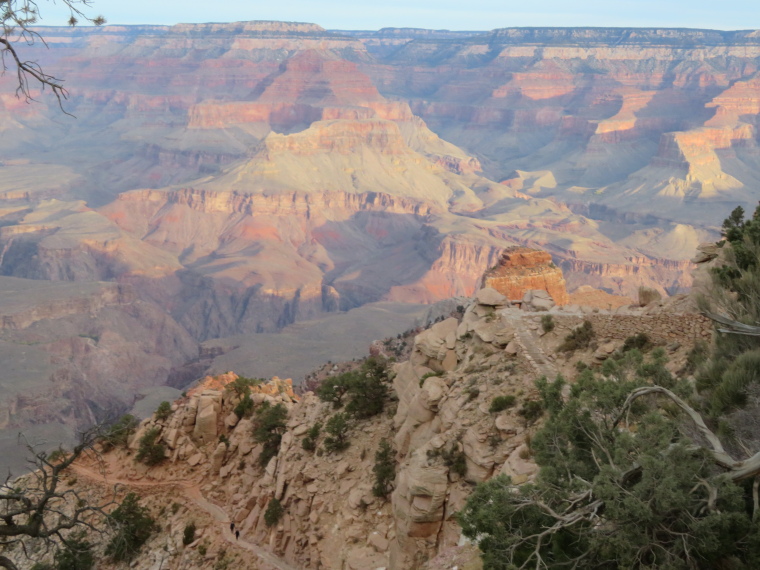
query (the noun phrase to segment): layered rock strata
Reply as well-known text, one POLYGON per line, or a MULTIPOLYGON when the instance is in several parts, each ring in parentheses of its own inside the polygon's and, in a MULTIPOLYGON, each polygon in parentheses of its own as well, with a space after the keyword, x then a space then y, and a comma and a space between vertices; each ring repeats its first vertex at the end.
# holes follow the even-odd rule
POLYGON ((551 255, 547 252, 523 247, 512 247, 505 249, 496 265, 485 273, 483 279, 484 286, 492 288, 506 296, 510 301, 522 301, 526 294, 533 290, 541 290, 546 291, 557 305, 564 305, 570 302, 562 270, 553 263, 551 255))

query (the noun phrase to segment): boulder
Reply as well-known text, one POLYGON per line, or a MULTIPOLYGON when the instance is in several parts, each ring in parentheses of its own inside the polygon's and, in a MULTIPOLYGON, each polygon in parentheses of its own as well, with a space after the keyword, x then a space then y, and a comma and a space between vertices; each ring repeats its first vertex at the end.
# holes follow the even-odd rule
POLYGON ((210 390, 206 390, 201 393, 198 405, 193 432, 193 437, 202 444, 209 443, 216 440, 218 434, 217 429, 217 424, 218 416, 221 406, 221 400, 222 396, 221 392, 210 390))
POLYGON ((697 247, 697 253, 691 262, 697 264, 709 262, 718 257, 720 253, 720 249, 716 243, 712 242, 708 242, 704 243, 700 243, 697 247))
POLYGON ((227 447, 224 443, 220 442, 215 449, 211 457, 211 466, 212 472, 217 472, 221 469, 227 449, 227 447))
POLYGON ((477 291, 475 298, 477 304, 493 307, 504 307, 509 306, 509 301, 507 297, 490 287, 486 287, 477 291))
POLYGON ((447 338, 451 334, 455 336, 459 322, 454 318, 449 318, 432 326, 415 337, 414 344, 414 349, 429 358, 441 361, 445 358, 448 349, 447 344, 447 338))
POLYGON ((550 294, 544 290, 530 290, 525 293, 522 306, 524 310, 543 311, 548 311, 556 305, 550 294))
POLYGON ((538 471, 538 467, 530 456, 527 444, 522 444, 513 451, 504 463, 501 469, 501 474, 506 475, 511 477, 514 484, 520 484, 534 478, 538 471))

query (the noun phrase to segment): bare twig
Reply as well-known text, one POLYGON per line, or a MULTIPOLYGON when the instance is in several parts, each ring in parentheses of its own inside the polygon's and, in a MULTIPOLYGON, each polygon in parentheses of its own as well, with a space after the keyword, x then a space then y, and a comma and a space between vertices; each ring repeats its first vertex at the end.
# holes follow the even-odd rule
MULTIPOLYGON (((15 44, 23 43, 29 46, 39 41, 47 48, 47 44, 40 34, 32 28, 40 19, 39 5, 34 0, 0 0, 0 74, 4 74, 9 68, 8 60, 16 73, 17 87, 16 94, 28 102, 33 101, 32 88, 38 84, 43 91, 47 87, 51 89, 62 111, 71 116, 63 107, 63 101, 68 98, 68 92, 63 86, 63 80, 44 72, 41 66, 35 61, 28 61, 21 58, 15 44)), ((81 18, 97 26, 106 23, 102 15, 92 18, 86 15, 79 7, 90 7, 90 0, 59 0, 69 9, 70 16, 68 23, 73 26, 77 24, 81 18)))

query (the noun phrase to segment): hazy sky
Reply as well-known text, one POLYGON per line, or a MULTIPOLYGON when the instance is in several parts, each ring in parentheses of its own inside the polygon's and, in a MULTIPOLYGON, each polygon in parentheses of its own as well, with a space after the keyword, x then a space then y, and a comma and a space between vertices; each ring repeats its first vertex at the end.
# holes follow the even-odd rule
MULTIPOLYGON (((378 29, 384 27, 417 27, 458 30, 488 30, 501 27, 522 26, 686 27, 724 29, 760 29, 760 6, 756 0, 736 0, 717 2, 713 0, 472 0, 378 0, 371 2, 352 0, 280 0, 264 2, 245 0, 217 0, 212 2, 197 0, 170 2, 159 0, 92 0, 92 14, 104 14, 110 24, 171 24, 183 22, 226 22, 248 20, 272 20, 312 22, 329 29, 378 29)), ((43 15, 42 25, 60 25, 67 19, 59 4, 37 0, 43 15)))

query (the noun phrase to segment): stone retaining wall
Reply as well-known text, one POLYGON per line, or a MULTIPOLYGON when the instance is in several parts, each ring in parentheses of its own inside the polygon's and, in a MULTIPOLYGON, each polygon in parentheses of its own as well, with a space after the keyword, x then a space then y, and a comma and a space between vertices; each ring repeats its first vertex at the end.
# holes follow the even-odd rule
POLYGON ((693 343, 697 340, 710 341, 713 328, 711 320, 702 315, 693 313, 675 314, 665 314, 654 315, 596 314, 589 314, 584 317, 576 316, 553 315, 554 319, 557 324, 572 328, 587 319, 591 322, 598 339, 603 340, 623 340, 638 333, 646 333, 653 341, 664 342, 681 342, 693 343))

